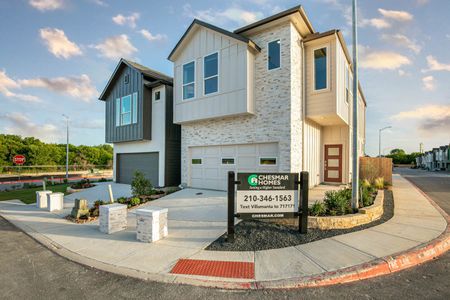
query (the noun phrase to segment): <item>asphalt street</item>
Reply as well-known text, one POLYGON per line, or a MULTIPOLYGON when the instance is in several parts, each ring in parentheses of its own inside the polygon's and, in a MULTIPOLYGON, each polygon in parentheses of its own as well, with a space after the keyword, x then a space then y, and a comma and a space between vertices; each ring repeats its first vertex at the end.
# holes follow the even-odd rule
MULTIPOLYGON (((450 299, 450 252, 431 262, 394 274, 353 283, 319 288, 285 290, 230 291, 181 285, 150 282, 121 276, 97 270, 71 262, 55 254, 39 244, 0 217, 0 268, 0 298, 5 299, 133 299, 141 298, 150 299, 295 299, 303 298, 318 299, 450 299)), ((416 176, 421 173, 408 171, 411 178, 418 186, 423 186, 425 192, 448 211, 448 204, 450 197, 450 177, 442 176, 416 176)))

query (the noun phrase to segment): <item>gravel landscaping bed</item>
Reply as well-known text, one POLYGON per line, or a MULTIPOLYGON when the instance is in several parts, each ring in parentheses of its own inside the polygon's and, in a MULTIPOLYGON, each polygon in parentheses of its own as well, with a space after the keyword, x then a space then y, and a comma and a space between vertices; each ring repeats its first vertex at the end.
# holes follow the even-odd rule
POLYGON ((298 227, 288 226, 255 220, 244 220, 235 226, 235 239, 233 243, 226 242, 226 233, 210 244, 205 250, 224 251, 253 251, 275 249, 299 245, 343 234, 366 229, 383 223, 392 218, 394 210, 394 204, 392 190, 384 190, 384 204, 383 202, 384 213, 380 219, 367 224, 348 229, 323 230, 317 229, 309 229, 306 235, 298 233, 298 227))

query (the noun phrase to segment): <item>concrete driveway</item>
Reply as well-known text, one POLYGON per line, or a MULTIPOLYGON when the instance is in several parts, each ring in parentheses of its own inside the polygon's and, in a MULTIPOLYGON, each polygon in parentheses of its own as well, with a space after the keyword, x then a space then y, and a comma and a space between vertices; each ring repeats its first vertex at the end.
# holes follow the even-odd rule
POLYGON ((97 200, 109 201, 109 196, 108 185, 112 185, 113 197, 116 199, 122 197, 131 197, 131 186, 127 184, 123 184, 111 182, 97 182, 95 186, 76 193, 71 194, 64 197, 64 200, 68 207, 72 207, 75 199, 84 199, 88 200, 89 205, 93 205, 93 203, 97 200))

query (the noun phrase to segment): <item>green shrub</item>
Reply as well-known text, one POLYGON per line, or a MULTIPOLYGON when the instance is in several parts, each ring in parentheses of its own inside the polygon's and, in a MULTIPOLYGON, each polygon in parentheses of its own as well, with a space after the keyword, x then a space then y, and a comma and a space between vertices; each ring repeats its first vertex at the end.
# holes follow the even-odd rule
POLYGON ((374 201, 373 192, 371 187, 367 188, 361 188, 361 193, 360 197, 361 197, 362 207, 366 207, 372 205, 374 201))
POLYGON ((151 195, 153 191, 153 188, 151 182, 146 178, 145 177, 143 173, 139 171, 135 171, 134 174, 131 184, 132 194, 134 197, 138 197, 144 195, 151 195))
POLYGON ((140 198, 136 197, 132 197, 134 198, 131 198, 129 202, 131 206, 135 206, 140 204, 141 202, 140 198))
POLYGON ((377 189, 384 189, 385 184, 384 183, 384 179, 383 177, 379 177, 374 180, 374 187, 377 189))
POLYGON ((96 200, 94 203, 94 207, 98 208, 99 206, 107 204, 105 201, 101 200, 96 200))
POLYGON ((312 216, 321 216, 325 215, 327 210, 324 204, 325 203, 321 203, 317 201, 311 206, 311 207, 309 210, 309 214, 312 216))
POLYGON ((325 194, 324 203, 327 209, 328 214, 333 215, 341 215, 352 212, 351 205, 351 189, 343 189, 338 191, 326 191, 325 194))
POLYGON ((361 187, 366 188, 371 187, 371 184, 369 180, 367 179, 363 179, 365 180, 360 180, 360 185, 361 187))
POLYGON ((117 199, 117 202, 121 204, 126 204, 128 201, 129 200, 125 197, 121 197, 117 199))

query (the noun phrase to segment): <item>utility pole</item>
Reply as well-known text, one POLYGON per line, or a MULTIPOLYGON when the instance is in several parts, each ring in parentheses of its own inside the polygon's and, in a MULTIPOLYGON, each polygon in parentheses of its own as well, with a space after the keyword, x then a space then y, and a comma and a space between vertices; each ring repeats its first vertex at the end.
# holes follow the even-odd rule
POLYGON ((419 152, 422 153, 423 153, 423 145, 422 141, 419 145, 419 152))
POLYGON ((381 157, 381 132, 387 129, 392 128, 391 126, 386 126, 386 127, 379 129, 379 157, 381 157))
POLYGON ((69 178, 68 174, 69 156, 69 117, 64 114, 61 115, 66 119, 66 178, 67 182, 69 178))
POLYGON ((352 5, 352 16, 353 38, 353 105, 353 110, 352 129, 353 127, 352 136, 352 208, 355 212, 358 208, 359 190, 359 173, 358 166, 359 168, 358 160, 359 162, 358 145, 358 93, 358 53, 357 49, 358 45, 357 36, 357 1, 353 0, 352 5))

